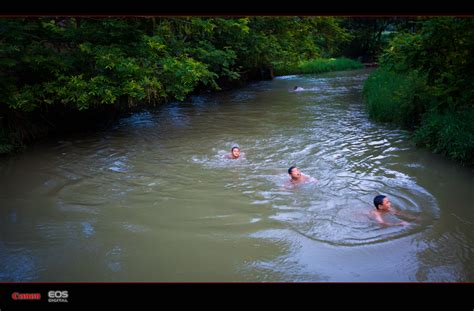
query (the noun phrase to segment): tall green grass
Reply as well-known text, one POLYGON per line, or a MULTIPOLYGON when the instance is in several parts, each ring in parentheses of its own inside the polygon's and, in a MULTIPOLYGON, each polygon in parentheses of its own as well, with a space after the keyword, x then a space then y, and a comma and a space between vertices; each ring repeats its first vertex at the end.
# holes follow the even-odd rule
POLYGON ((416 126, 421 122, 422 114, 426 111, 427 106, 435 99, 431 97, 425 82, 425 77, 419 74, 415 70, 408 75, 404 75, 392 72, 382 68, 379 68, 371 74, 364 84, 363 92, 367 109, 370 117, 375 120, 385 122, 393 122, 411 128, 416 126))
POLYGON ((434 151, 464 164, 474 166, 474 109, 462 111, 450 111, 445 113, 429 112, 424 117, 420 127, 414 133, 414 140, 418 145, 426 147, 434 151))
POLYGON ((371 74, 364 84, 363 92, 365 105, 370 117, 375 120, 385 122, 392 122, 413 130, 413 138, 416 144, 427 148, 433 151, 444 155, 463 164, 474 165, 474 108, 468 108, 463 110, 443 109, 440 104, 441 99, 435 96, 426 82, 426 77, 415 71, 405 74, 396 73, 383 68, 379 68, 371 74))
POLYGON ((321 58, 312 60, 289 64, 285 63, 277 63, 274 67, 275 75, 279 76, 283 75, 302 74, 314 74, 328 72, 333 71, 337 71, 357 69, 364 68, 363 64, 357 61, 346 58, 335 58, 325 59, 321 58))

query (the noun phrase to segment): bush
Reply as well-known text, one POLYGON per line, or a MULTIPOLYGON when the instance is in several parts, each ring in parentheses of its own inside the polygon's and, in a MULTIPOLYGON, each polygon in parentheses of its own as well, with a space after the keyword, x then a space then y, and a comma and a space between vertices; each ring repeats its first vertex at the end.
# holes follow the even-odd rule
POLYGON ((409 128, 413 128, 420 123, 422 116, 432 101, 435 100, 430 94, 427 87, 424 76, 415 71, 405 74, 396 73, 383 68, 379 68, 373 73, 369 77, 365 82, 363 91, 366 107, 370 117, 378 121, 387 122, 394 122, 409 128))
POLYGON ((417 145, 426 147, 436 152, 444 155, 463 164, 474 165, 474 109, 463 111, 453 111, 442 114, 435 112, 428 113, 424 116, 422 124, 414 133, 414 139, 417 145))
POLYGON ((464 164, 474 165, 474 78, 472 71, 474 64, 472 54, 474 47, 474 21, 469 19, 444 17, 428 19, 419 24, 422 26, 412 33, 400 33, 393 37, 388 47, 380 58, 381 67, 368 78, 364 86, 364 97, 369 116, 375 120, 393 122, 414 129, 414 139, 416 143, 464 164))
POLYGON ((23 147, 24 147, 21 142, 21 140, 17 131, 8 130, 2 127, 1 129, 0 127, 0 155, 11 153, 16 150, 18 150, 23 147))

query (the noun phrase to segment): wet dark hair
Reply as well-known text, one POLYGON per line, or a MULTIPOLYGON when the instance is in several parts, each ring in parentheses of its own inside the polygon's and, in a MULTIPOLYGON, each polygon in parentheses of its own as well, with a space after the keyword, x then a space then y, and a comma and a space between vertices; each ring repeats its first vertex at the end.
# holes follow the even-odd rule
POLYGON ((240 151, 240 148, 236 146, 235 146, 233 147, 232 147, 231 151, 232 153, 234 149, 239 149, 240 151))
POLYGON ((299 87, 297 86, 295 86, 294 89, 295 90, 299 87))
POLYGON ((377 207, 382 204, 383 204, 384 197, 385 198, 387 197, 383 195, 377 195, 374 199, 373 201, 376 208, 376 209, 380 209, 377 207))
POLYGON ((291 166, 288 170, 288 174, 292 175, 291 174, 292 170, 297 167, 293 166, 291 166))

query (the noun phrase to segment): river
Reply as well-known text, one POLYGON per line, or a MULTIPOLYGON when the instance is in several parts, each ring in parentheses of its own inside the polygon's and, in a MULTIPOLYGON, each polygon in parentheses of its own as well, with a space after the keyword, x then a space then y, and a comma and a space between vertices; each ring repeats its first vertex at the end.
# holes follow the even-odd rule
POLYGON ((154 281, 158 282, 179 281, 362 282, 474 281, 474 171, 417 147, 409 139, 410 133, 391 125, 375 123, 369 119, 362 102, 362 86, 370 71, 365 69, 317 75, 285 76, 269 81, 257 82, 235 90, 193 97, 183 103, 174 102, 123 118, 110 128, 90 134, 75 134, 63 139, 51 139, 32 145, 25 152, 2 160, 0 165, 0 281, 64 281, 81 282, 154 281), (395 208, 418 217, 407 226, 381 227, 369 214, 374 208, 372 201, 376 194, 387 194, 395 208), (283 187, 288 178, 287 169, 293 165, 317 181, 291 188, 283 187), (235 161, 223 158, 235 144, 241 148, 243 156, 235 161), (296 84, 304 89, 299 92, 291 91, 296 84))

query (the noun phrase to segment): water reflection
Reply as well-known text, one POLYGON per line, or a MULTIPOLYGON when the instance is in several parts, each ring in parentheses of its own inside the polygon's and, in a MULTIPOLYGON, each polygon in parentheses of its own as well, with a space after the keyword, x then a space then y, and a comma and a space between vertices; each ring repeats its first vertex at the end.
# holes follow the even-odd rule
POLYGON ((0 280, 4 282, 18 282, 33 281, 37 279, 39 271, 38 270, 37 260, 33 251, 33 250, 21 248, 13 248, 15 247, 8 248, 4 243, 0 243, 0 280))

